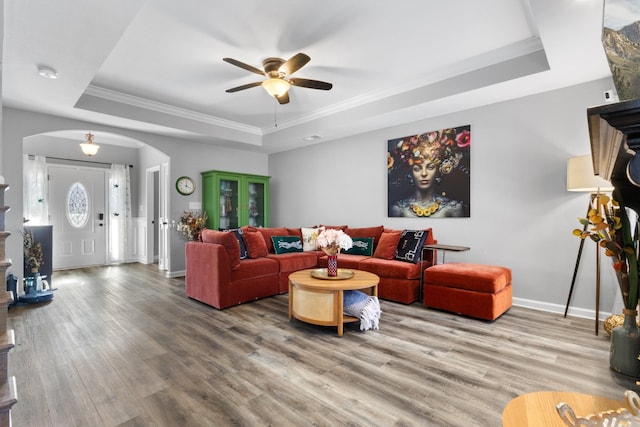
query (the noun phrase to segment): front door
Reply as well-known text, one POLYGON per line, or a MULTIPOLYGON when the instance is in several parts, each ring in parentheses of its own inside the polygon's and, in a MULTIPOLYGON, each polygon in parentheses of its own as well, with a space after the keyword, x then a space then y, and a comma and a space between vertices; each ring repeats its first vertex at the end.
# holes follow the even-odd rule
POLYGON ((104 265, 106 261, 106 230, 107 226, 105 204, 105 181, 107 177, 107 171, 103 169, 60 165, 49 165, 49 204, 50 222, 53 226, 53 265, 54 269, 76 268, 97 265, 104 265))

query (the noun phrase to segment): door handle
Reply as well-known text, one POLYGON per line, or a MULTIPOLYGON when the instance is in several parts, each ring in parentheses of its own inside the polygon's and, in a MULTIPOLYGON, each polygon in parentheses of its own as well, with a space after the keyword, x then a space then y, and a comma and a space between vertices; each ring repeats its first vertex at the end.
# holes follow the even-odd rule
POLYGON ((98 215, 98 219, 102 221, 104 219, 104 215, 103 213, 99 213, 98 215))

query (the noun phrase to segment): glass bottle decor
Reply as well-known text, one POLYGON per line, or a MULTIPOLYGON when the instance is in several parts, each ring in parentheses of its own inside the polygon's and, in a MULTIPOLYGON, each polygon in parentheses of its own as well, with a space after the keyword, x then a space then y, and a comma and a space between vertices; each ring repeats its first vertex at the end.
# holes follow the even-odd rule
POLYGON ((327 273, 328 277, 337 277, 338 269, 337 264, 337 260, 338 256, 336 255, 328 255, 327 264, 328 262, 327 273))

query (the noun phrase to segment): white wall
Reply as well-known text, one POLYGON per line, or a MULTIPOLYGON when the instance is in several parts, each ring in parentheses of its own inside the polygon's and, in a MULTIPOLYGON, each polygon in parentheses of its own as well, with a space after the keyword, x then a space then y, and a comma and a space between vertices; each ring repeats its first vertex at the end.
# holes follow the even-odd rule
MULTIPOLYGON (((586 113, 587 107, 604 103, 603 92, 613 87, 609 78, 582 85, 390 128, 269 156, 269 169, 271 176, 271 226, 310 226, 318 223, 357 226, 380 225, 400 229, 433 227, 435 237, 440 243, 471 246, 471 251, 458 254, 448 253, 445 260, 504 265, 512 269, 515 303, 563 313, 580 241, 570 233, 580 226, 576 218, 585 215, 589 195, 566 192, 566 162, 569 157, 590 153, 586 113), (471 218, 387 218, 387 186, 386 161, 387 139, 467 124, 471 124, 471 218)), ((595 306, 595 248, 590 240, 585 247, 570 313, 591 316, 595 306)), ((604 311, 612 310, 617 284, 608 259, 604 259, 601 307, 604 311)))
MULTIPOLYGON (((10 270, 19 277, 22 270, 22 243, 18 232, 22 227, 22 145, 25 137, 53 131, 65 130, 102 131, 126 136, 142 142, 153 148, 153 150, 140 150, 144 155, 139 156, 140 169, 146 169, 151 161, 156 161, 163 158, 170 159, 169 199, 170 209, 170 218, 178 220, 184 210, 189 208, 189 202, 201 202, 200 184, 191 196, 180 196, 175 189, 174 182, 180 176, 185 175, 193 177, 196 183, 200 183, 200 172, 213 169, 268 175, 268 155, 196 143, 147 133, 128 130, 9 108, 3 108, 2 147, 2 171, 6 182, 11 188, 5 192, 5 204, 11 208, 6 217, 6 230, 13 233, 7 241, 7 256, 14 263, 10 270)), ((168 275, 175 276, 184 271, 184 241, 177 231, 169 232, 170 256, 168 275)), ((145 200, 145 185, 141 180, 140 185, 139 200, 145 200)), ((139 211, 138 216, 144 216, 145 212, 139 211)), ((94 159, 100 161, 99 154, 94 159)))

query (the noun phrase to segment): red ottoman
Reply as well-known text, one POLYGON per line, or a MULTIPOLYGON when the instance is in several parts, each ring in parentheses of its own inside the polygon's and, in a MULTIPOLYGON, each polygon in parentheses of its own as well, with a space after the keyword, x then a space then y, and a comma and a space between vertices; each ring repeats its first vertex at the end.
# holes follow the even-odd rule
POLYGON ((494 320, 509 309, 512 305, 512 283, 511 270, 505 267, 466 263, 447 263, 433 266, 424 270, 423 291, 423 302, 426 306, 462 314, 468 316, 488 320, 494 320))

